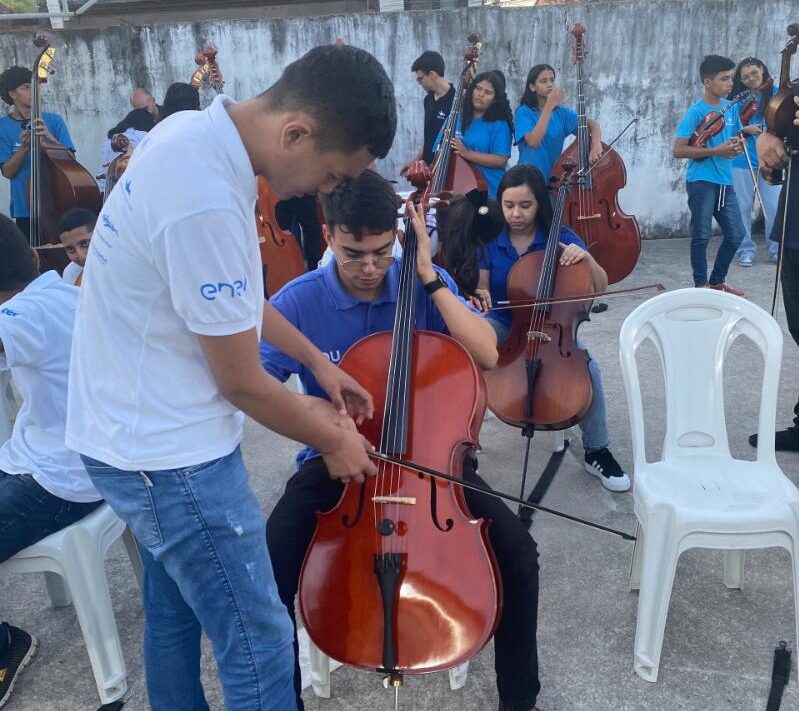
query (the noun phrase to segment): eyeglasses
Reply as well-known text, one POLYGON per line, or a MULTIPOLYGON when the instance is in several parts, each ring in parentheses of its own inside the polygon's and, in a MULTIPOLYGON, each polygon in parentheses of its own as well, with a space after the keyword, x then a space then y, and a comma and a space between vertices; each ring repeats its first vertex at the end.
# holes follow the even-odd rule
POLYGON ((366 268, 367 265, 371 263, 377 271, 382 271, 391 267, 396 259, 391 255, 385 256, 376 256, 369 258, 352 259, 344 261, 336 260, 338 266, 347 273, 354 274, 366 268))

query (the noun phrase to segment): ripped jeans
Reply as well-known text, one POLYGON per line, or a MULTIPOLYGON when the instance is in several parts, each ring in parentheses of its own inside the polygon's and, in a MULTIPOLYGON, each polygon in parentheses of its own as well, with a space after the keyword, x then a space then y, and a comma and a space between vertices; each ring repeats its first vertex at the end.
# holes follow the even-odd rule
POLYGON ((238 447, 229 455, 206 463, 179 469, 140 472, 119 470, 87 457, 81 457, 96 488, 121 518, 131 527, 140 545, 144 565, 145 667, 150 704, 153 711, 209 711, 200 679, 200 642, 203 629, 212 643, 228 711, 295 711, 297 707, 293 685, 294 659, 292 622, 278 594, 268 551, 264 543, 266 520, 249 486, 247 472, 238 447))

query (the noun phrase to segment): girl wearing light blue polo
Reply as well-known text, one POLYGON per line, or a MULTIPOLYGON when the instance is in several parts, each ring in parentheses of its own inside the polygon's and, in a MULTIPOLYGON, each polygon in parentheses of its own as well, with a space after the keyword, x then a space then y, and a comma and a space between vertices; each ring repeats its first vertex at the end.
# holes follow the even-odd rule
MULTIPOLYGON (((521 102, 515 113, 515 140, 519 149, 519 163, 526 163, 534 165, 540 170, 547 182, 551 176, 553 166, 562 152, 565 139, 569 136, 578 134, 578 115, 574 110, 560 105, 564 98, 564 93, 555 83, 555 71, 549 64, 540 64, 533 67, 528 74, 526 86, 521 102)), ((591 162, 598 160, 602 153, 600 125, 588 117, 587 122, 591 137, 589 156, 591 162)))
MULTIPOLYGON (((494 198, 511 153, 513 130, 513 119, 503 80, 492 70, 477 75, 467 91, 461 116, 456 127, 456 136, 452 140, 453 150, 462 157, 473 164, 482 174, 486 181, 490 197, 494 198)), ((443 131, 443 127, 434 144, 434 152, 439 148, 443 131)))

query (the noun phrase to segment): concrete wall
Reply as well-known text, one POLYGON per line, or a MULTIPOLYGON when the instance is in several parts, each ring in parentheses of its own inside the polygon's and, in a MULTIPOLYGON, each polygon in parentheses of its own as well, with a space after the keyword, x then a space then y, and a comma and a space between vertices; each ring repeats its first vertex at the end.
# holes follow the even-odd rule
MULTIPOLYGON (((194 69, 193 56, 207 39, 218 45, 220 64, 227 80, 226 92, 235 97, 246 97, 271 85, 285 65, 313 46, 343 37, 347 42, 369 49, 383 62, 395 82, 401 117, 392 153, 379 166, 384 174, 393 178, 421 140, 421 93, 408 68, 422 50, 432 48, 442 51, 453 76, 460 65, 466 33, 474 28, 482 32, 485 41, 480 68, 500 68, 507 76, 512 105, 517 106, 528 69, 535 63, 548 62, 557 68, 560 80, 574 102, 574 86, 569 29, 579 19, 587 28, 586 88, 589 113, 601 122, 605 137, 613 137, 634 116, 640 120, 616 145, 627 164, 628 186, 621 195, 622 208, 638 217, 646 237, 684 234, 688 219, 683 182, 683 164, 670 157, 674 129, 687 105, 700 94, 697 65, 705 53, 720 53, 736 59, 750 55, 759 56, 778 73, 779 50, 785 42, 787 22, 797 19, 793 0, 636 0, 586 5, 512 9, 478 8, 442 12, 369 14, 267 21, 234 21, 66 31, 55 36, 59 64, 44 93, 48 108, 64 115, 78 147, 78 159, 93 170, 99 161, 99 147, 103 134, 127 113, 130 88, 143 82, 160 98, 171 81, 187 81, 194 69)), ((29 34, 0 33, 0 66, 31 63, 36 55, 29 34)), ((7 206, 7 181, 0 181, 0 210, 7 206)))

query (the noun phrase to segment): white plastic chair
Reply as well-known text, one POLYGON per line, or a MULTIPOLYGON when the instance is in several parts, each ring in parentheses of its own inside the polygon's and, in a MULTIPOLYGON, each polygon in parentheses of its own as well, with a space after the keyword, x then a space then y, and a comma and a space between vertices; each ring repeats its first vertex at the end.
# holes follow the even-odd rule
POLYGON ((678 558, 683 551, 695 547, 724 549, 724 584, 730 588, 741 588, 745 549, 779 546, 789 550, 792 560, 796 614, 799 621, 799 575, 796 570, 799 540, 799 491, 778 468, 774 454, 775 416, 783 340, 781 329, 767 312, 742 298, 707 289, 685 289, 660 295, 642 304, 626 318, 620 333, 620 359, 631 420, 634 463, 634 506, 640 529, 631 564, 630 589, 640 589, 635 640, 634 669, 646 681, 656 682, 671 591, 678 558), (757 460, 753 462, 733 459, 729 451, 724 410, 723 363, 731 343, 740 336, 747 336, 760 349, 765 363, 759 411, 757 460), (643 409, 636 352, 646 340, 653 342, 663 367, 666 395, 666 426, 661 460, 650 464, 646 459, 643 409))
POLYGON ((101 701, 105 705, 119 699, 127 692, 126 671, 105 574, 104 563, 109 546, 121 536, 140 586, 142 577, 142 564, 135 540, 124 523, 106 503, 102 505, 79 521, 30 546, 0 565, 0 576, 11 573, 43 572, 53 607, 65 606, 73 602, 84 638, 101 701))

